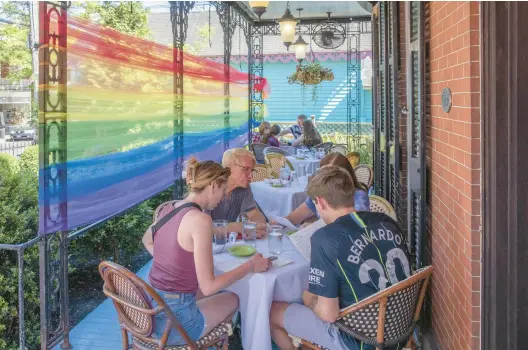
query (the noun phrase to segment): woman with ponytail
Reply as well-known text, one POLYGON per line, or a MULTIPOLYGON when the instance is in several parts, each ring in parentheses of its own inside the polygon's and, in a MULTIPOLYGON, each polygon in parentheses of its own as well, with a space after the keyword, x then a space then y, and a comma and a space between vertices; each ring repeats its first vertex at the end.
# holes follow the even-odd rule
MULTIPOLYGON (((202 210, 213 210, 224 196, 231 170, 211 161, 199 162, 192 157, 188 162, 186 182, 190 193, 187 198, 163 209, 157 222, 174 210, 180 210, 158 229, 155 223, 147 230, 143 238, 144 245, 153 256, 153 263, 149 276, 149 282, 167 303, 194 342, 207 334, 222 322, 231 320, 238 307, 238 299, 235 294, 221 291, 250 273, 267 271, 271 263, 259 253, 235 269, 218 276, 214 275, 212 244, 213 231, 212 218, 202 210)), ((182 345, 186 342, 174 328, 170 334, 167 345, 182 345)), ((155 331, 157 335, 161 335, 167 322, 165 315, 157 316, 155 331)))

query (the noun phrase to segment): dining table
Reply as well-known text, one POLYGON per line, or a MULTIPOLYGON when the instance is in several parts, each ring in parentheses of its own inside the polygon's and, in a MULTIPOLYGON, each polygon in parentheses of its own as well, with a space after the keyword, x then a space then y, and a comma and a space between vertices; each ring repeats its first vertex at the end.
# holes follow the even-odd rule
POLYGON ((307 181, 306 177, 302 177, 297 181, 295 181, 282 187, 274 187, 266 181, 254 182, 250 184, 254 199, 267 217, 274 216, 285 217, 302 204, 306 200, 307 196, 306 191, 307 181))
MULTIPOLYGON (((271 336, 269 324, 269 313, 273 301, 278 301, 290 303, 302 303, 302 294, 308 287, 309 262, 300 254, 286 234, 282 240, 283 250, 278 259, 274 261, 274 265, 268 271, 261 273, 253 273, 236 282, 226 289, 238 295, 239 301, 239 308, 241 319, 241 335, 243 348, 254 350, 272 350, 271 336)), ((214 255, 215 274, 219 275, 234 268, 249 259, 232 256, 226 249, 222 253, 214 255)), ((270 256, 267 239, 258 239, 255 244, 257 252, 266 257, 270 256)))
POLYGON ((308 156, 301 158, 297 156, 287 156, 286 158, 290 161, 299 176, 310 176, 314 174, 320 167, 320 161, 321 161, 318 157, 308 156))

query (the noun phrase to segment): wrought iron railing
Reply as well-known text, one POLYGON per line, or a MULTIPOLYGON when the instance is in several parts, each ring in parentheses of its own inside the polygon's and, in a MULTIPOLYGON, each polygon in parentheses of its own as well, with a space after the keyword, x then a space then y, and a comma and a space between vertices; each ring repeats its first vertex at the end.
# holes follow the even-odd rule
POLYGON ((36 145, 36 141, 35 140, 32 140, 28 141, 22 141, 4 142, 0 142, 0 154, 8 154, 12 156, 16 157, 20 156, 27 147, 31 146, 36 145))
POLYGON ((26 250, 37 245, 42 240, 42 236, 38 236, 33 239, 24 243, 16 244, 0 244, 0 251, 4 250, 7 251, 15 251, 17 255, 18 284, 18 303, 19 333, 19 346, 20 350, 26 350, 26 342, 25 311, 25 302, 24 279, 24 254, 26 250))
POLYGON ((27 346, 26 342, 25 301, 24 276, 25 269, 24 260, 24 252, 29 249, 38 245, 40 250, 40 259, 47 259, 50 265, 60 267, 54 272, 50 272, 48 278, 40 278, 40 296, 52 301, 47 304, 47 310, 39 316, 47 318, 41 333, 45 333, 47 339, 46 344, 42 344, 42 348, 51 349, 64 340, 60 348, 67 349, 72 347, 69 341, 69 335, 70 327, 69 323, 68 272, 68 247, 72 241, 83 238, 91 231, 99 227, 112 219, 125 215, 126 213, 171 187, 172 184, 143 202, 133 205, 105 218, 80 229, 69 232, 58 232, 44 236, 40 235, 26 242, 18 244, 0 244, 0 251, 15 251, 17 255, 18 285, 18 318, 19 350, 25 350, 27 346))
POLYGON ((31 83, 28 81, 11 81, 7 79, 0 79, 0 91, 31 91, 31 83))
MULTIPOLYGON (((316 122, 316 127, 321 136, 330 135, 334 134, 339 133, 346 135, 348 130, 352 130, 351 133, 361 135, 373 135, 373 127, 372 123, 355 123, 351 124, 346 122, 316 122)), ((275 124, 279 124, 282 128, 286 128, 296 123, 290 122, 278 122, 274 123, 274 122, 270 120, 270 123, 275 124)))

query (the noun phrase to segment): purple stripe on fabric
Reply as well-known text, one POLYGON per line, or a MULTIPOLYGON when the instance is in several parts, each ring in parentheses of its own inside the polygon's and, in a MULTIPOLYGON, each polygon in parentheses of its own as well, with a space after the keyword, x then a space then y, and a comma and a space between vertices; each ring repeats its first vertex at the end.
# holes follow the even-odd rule
MULTIPOLYGON (((135 205, 153 196, 181 177, 181 174, 174 174, 175 160, 164 166, 138 177, 127 180, 100 191, 67 203, 68 211, 66 218, 59 218, 55 221, 49 220, 39 222, 39 234, 68 230, 89 224, 103 219, 135 205)), ((205 150, 192 155, 199 160, 212 160, 220 162, 224 152, 223 147, 211 146, 205 150)), ((230 141, 230 148, 244 147, 247 143, 248 135, 242 135, 230 141)), ((59 212, 58 205, 50 208, 51 213, 59 212)), ((42 219, 45 209, 42 205, 39 209, 42 219)))

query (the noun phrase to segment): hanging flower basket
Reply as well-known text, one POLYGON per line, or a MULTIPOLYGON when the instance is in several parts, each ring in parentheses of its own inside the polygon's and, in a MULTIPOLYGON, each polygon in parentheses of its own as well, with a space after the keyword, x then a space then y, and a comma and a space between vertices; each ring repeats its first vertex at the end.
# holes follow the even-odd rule
POLYGON ((322 67, 318 62, 314 62, 306 65, 298 65, 295 72, 290 76, 288 78, 288 84, 314 85, 318 85, 324 81, 330 81, 334 80, 334 75, 331 69, 326 68, 322 67))

